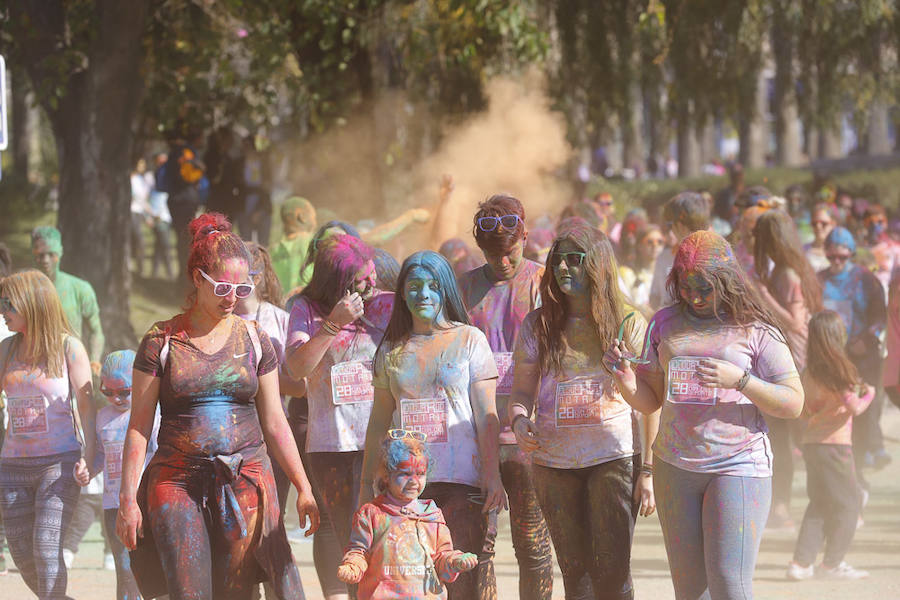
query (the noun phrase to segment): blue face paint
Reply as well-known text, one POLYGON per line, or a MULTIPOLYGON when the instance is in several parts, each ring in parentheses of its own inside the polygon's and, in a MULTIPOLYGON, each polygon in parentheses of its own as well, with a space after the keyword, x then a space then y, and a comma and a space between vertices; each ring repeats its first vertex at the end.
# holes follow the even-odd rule
POLYGON ((441 314, 443 306, 443 292, 439 283, 428 269, 417 266, 410 270, 405 282, 403 292, 406 305, 414 319, 428 323, 434 323, 441 314))
POLYGON ((109 354, 104 362, 101 373, 101 378, 116 379, 126 383, 127 387, 131 387, 133 365, 135 358, 135 352, 131 350, 114 351, 109 354))

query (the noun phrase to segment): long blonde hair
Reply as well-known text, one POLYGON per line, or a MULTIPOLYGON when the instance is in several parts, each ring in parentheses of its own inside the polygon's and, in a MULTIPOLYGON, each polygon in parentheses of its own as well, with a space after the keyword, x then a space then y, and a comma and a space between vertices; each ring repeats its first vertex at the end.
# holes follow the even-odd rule
POLYGON ((33 368, 45 364, 48 377, 62 377, 65 358, 65 339, 73 333, 64 313, 54 285, 48 277, 41 272, 33 269, 28 269, 10 275, 0 280, 0 295, 8 298, 16 312, 25 319, 26 331, 22 338, 24 345, 22 359, 33 368))

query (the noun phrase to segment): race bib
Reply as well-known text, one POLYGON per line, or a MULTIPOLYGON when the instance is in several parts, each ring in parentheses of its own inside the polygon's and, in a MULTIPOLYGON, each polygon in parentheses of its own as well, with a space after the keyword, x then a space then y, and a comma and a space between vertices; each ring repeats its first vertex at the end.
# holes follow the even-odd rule
POLYGON ((25 397, 8 397, 8 410, 10 434, 17 435, 45 434, 49 432, 46 402, 42 396, 29 396, 25 397))
POLYGON ((114 484, 117 486, 121 478, 121 467, 124 442, 106 442, 104 445, 104 455, 105 461, 104 472, 106 485, 108 487, 114 484))
POLYGON ((372 361, 354 361, 337 363, 331 367, 331 380, 333 404, 337 405, 373 402, 374 397, 372 361))
POLYGON ((496 394, 501 395, 507 395, 511 394, 513 382, 513 353, 509 352, 495 352, 493 355, 499 376, 497 381, 496 394))
POLYGON ((591 426, 600 425, 606 420, 628 413, 630 409, 628 405, 618 397, 612 395, 612 388, 603 380, 586 379, 558 383, 556 391, 556 428, 591 426))
POLYGON ((700 361, 705 359, 699 357, 674 357, 669 361, 668 378, 667 401, 677 404, 690 404, 715 405, 717 398, 716 389, 703 386, 699 378, 697 371, 700 361))
POLYGON ((441 398, 400 400, 401 424, 403 429, 425 433, 427 443, 446 443, 448 439, 448 427, 449 403, 447 397, 441 398))

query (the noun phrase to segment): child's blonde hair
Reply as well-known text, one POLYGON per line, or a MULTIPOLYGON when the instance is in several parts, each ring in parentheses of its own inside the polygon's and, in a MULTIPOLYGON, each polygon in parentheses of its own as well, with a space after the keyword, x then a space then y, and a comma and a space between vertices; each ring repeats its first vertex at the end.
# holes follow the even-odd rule
POLYGON ((387 491, 388 480, 390 473, 396 470, 399 464, 407 461, 411 458, 422 458, 428 463, 430 459, 425 442, 408 436, 396 439, 389 434, 381 442, 379 466, 375 476, 375 488, 379 494, 387 491))
POLYGON ((806 372, 825 387, 835 391, 842 391, 861 382, 857 368, 846 354, 847 335, 845 323, 839 313, 829 310, 824 310, 812 316, 808 326, 807 355, 806 372))

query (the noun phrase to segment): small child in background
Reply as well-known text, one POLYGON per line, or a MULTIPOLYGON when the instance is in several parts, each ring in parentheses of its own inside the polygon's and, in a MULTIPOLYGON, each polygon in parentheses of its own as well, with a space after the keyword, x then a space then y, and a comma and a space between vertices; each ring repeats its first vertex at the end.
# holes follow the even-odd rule
MULTIPOLYGON (((109 404, 98 411, 96 422, 96 459, 92 474, 102 471, 104 475, 103 502, 104 517, 115 564, 117 580, 117 600, 133 600, 141 598, 137 585, 131 571, 128 553, 116 534, 116 517, 118 509, 123 449, 131 412, 132 374, 135 352, 131 350, 111 352, 106 358, 101 371, 101 392, 107 397, 109 404)), ((156 442, 160 419, 158 408, 147 452, 147 462, 156 451, 156 442)))
POLYGON ((845 324, 837 312, 826 310, 813 316, 809 324, 807 366, 801 377, 805 394, 804 414, 806 425, 802 439, 802 449, 807 471, 807 489, 809 503, 803 518, 793 558, 788 568, 787 579, 802 580, 816 576, 833 579, 859 579, 869 576, 868 572, 852 568, 843 559, 853 539, 861 506, 861 492, 857 482, 851 444, 852 420, 869 406, 874 396, 874 388, 863 383, 856 368, 846 354, 847 333, 845 324), (821 566, 814 569, 813 563, 824 542, 824 554, 821 566))
POLYGON ((432 500, 419 501, 419 497, 426 485, 428 462, 423 433, 392 428, 381 445, 381 460, 375 484, 378 495, 371 503, 363 505, 355 514, 349 545, 338 569, 338 578, 349 584, 359 583, 358 600, 378 600, 392 598, 447 599, 447 592, 441 582, 452 583, 460 573, 473 569, 477 563, 476 555, 454 550, 450 534, 441 511, 432 500))

